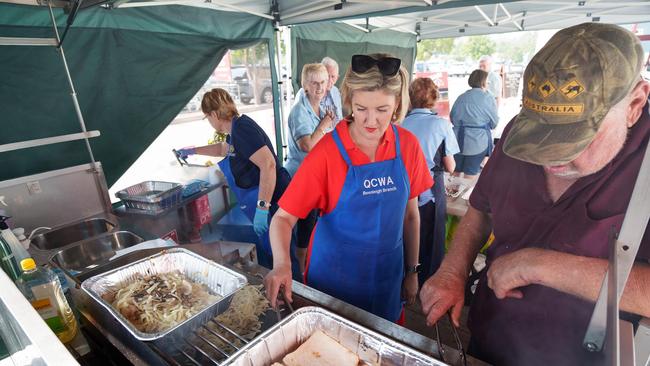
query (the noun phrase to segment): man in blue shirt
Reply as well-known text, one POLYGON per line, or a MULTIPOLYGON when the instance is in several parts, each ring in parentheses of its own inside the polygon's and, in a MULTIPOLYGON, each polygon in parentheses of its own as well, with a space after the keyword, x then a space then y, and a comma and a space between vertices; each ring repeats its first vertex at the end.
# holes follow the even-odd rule
MULTIPOLYGON (((333 59, 329 57, 324 57, 321 62, 326 68, 329 77, 328 80, 325 95, 321 101, 321 108, 326 111, 332 111, 336 118, 334 125, 340 121, 343 117, 342 104, 340 91, 335 85, 339 77, 339 67, 337 62, 333 59)), ((302 87, 296 95, 295 104, 299 103, 301 98, 304 96, 304 90, 302 87)))

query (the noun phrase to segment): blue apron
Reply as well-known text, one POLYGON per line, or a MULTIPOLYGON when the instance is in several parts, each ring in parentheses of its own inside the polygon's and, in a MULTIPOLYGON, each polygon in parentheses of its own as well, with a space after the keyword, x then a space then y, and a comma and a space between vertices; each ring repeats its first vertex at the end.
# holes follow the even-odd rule
POLYGON ((332 134, 340 153, 347 164, 348 169, 343 188, 336 206, 331 212, 320 217, 314 231, 306 277, 307 284, 330 295, 391 321, 397 321, 402 310, 401 289, 404 272, 403 223, 410 190, 409 179, 401 155, 397 128, 391 125, 395 133, 396 155, 395 159, 353 166, 336 130, 332 134))
MULTIPOLYGON (((241 209, 249 220, 253 223, 259 194, 259 186, 247 188, 242 188, 237 185, 231 169, 230 160, 232 149, 229 143, 228 153, 218 164, 228 183, 229 187, 236 197, 241 209)), ((258 238, 256 245, 256 252, 259 264, 269 269, 273 268, 272 251, 270 241, 269 230, 265 234, 258 238)), ((292 275, 294 279, 299 281, 302 277, 295 252, 295 235, 292 235, 290 247, 290 254, 292 265, 292 275)), ((269 222, 277 207, 275 205, 271 209, 269 217, 269 222)), ((276 176, 276 186, 281 178, 276 176)), ((233 129, 235 125, 233 122, 233 129)), ((286 171, 283 172, 288 175, 286 171)))
MULTIPOLYGON (((250 188, 242 188, 237 185, 230 166, 230 151, 227 156, 217 164, 223 173, 228 183, 229 187, 236 197, 240 208, 251 222, 253 222, 259 193, 259 186, 255 186, 250 188)), ((259 241, 256 246, 256 250, 259 264, 272 269, 272 254, 268 230, 265 234, 259 237, 259 241)), ((231 150, 229 144, 229 151, 231 150)))
POLYGON ((464 148, 465 129, 481 129, 486 131, 488 139, 488 144, 486 156, 490 156, 494 146, 491 130, 488 124, 485 124, 481 126, 465 126, 461 124, 458 131, 458 142, 461 153, 461 155, 464 148))

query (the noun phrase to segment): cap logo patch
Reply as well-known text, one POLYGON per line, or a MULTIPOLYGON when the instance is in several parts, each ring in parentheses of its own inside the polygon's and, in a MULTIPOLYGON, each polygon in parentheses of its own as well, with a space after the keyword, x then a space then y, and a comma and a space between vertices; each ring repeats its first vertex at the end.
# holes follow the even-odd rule
POLYGON ((527 88, 529 93, 534 91, 537 85, 536 82, 536 77, 537 76, 533 75, 530 80, 529 80, 527 84, 527 88))
POLYGON ((532 111, 542 114, 567 115, 578 115, 583 113, 584 109, 584 104, 554 104, 537 101, 528 98, 524 98, 524 107, 532 111))
POLYGON ((561 93, 569 100, 573 99, 582 93, 585 89, 582 85, 577 79, 573 79, 560 88, 561 93))
POLYGON ((549 80, 546 80, 543 84, 539 86, 538 91, 541 97, 545 99, 551 95, 557 90, 549 80))

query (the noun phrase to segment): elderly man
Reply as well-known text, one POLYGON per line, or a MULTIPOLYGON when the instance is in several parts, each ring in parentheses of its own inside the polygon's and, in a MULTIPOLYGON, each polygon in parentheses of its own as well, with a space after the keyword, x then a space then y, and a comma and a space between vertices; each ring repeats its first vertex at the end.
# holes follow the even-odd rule
MULTIPOLYGON (((321 62, 326 68, 329 76, 326 88, 326 93, 321 102, 321 107, 327 111, 333 111, 336 118, 335 124, 339 122, 343 117, 341 97, 340 91, 335 85, 339 77, 339 67, 337 62, 333 59, 329 57, 324 57, 321 62)), ((304 90, 301 88, 296 95, 296 104, 304 94, 304 90)))
POLYGON ((488 82, 487 89, 495 98, 497 107, 501 106, 500 105, 502 93, 502 84, 500 76, 496 72, 492 71, 492 61, 491 57, 487 55, 482 55, 479 60, 479 69, 488 72, 488 82))
MULTIPOLYGON (((464 301, 464 288, 473 260, 492 231, 496 237, 487 254, 487 270, 482 274, 470 309, 469 326, 472 333, 471 354, 496 365, 597 365, 606 363, 602 353, 591 354, 581 346, 608 262, 608 236, 613 226, 619 231, 650 135, 649 102, 650 84, 639 77, 644 52, 635 34, 617 26, 595 23, 586 23, 559 31, 532 59, 524 75, 523 108, 506 129, 470 198, 470 208, 460 224, 450 250, 437 273, 425 283, 420 296, 428 324, 432 324, 449 309, 457 326, 464 301)), ((621 301, 621 310, 633 320, 650 315, 650 230, 647 229, 621 301)))

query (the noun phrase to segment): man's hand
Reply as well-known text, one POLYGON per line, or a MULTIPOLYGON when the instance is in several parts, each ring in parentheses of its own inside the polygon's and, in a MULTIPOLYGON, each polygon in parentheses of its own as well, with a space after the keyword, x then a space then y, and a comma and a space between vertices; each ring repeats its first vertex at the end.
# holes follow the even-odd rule
POLYGON ((406 301, 409 306, 414 303, 417 295, 418 289, 418 278, 417 273, 411 273, 406 275, 407 276, 403 279, 402 288, 402 299, 406 301))
POLYGON ((518 288, 526 286, 530 284, 536 283, 536 267, 550 251, 537 248, 525 248, 513 252, 498 258, 491 264, 487 274, 488 285, 494 292, 497 298, 502 299, 508 297, 522 299, 524 294, 518 288))
POLYGON ((445 314, 451 307, 452 311, 452 319, 456 327, 460 327, 460 317, 464 302, 464 292, 467 275, 463 276, 456 274, 444 269, 440 269, 430 278, 424 284, 420 292, 420 297, 422 304, 423 311, 427 317, 427 325, 431 326, 437 322, 439 318, 445 314))
POLYGON ((264 285, 267 297, 270 302, 272 307, 275 308, 277 304, 277 297, 282 286, 286 300, 292 303, 292 274, 290 265, 276 267, 268 273, 264 279, 264 285))

